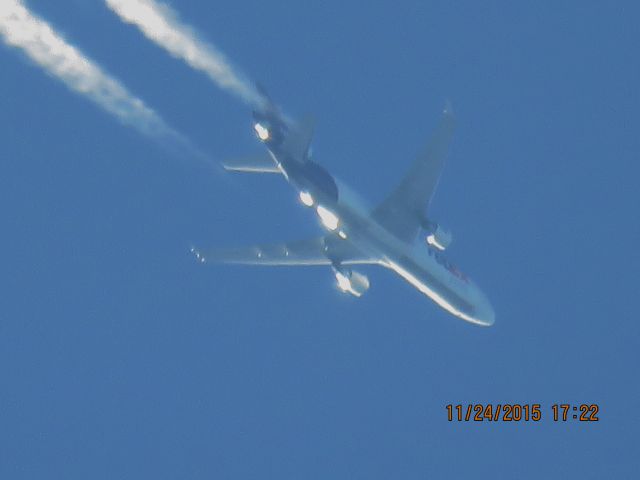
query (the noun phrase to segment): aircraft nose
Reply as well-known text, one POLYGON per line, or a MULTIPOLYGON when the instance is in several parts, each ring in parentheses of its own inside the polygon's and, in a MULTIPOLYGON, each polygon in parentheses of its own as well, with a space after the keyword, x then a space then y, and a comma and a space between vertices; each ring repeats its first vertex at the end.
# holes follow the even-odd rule
POLYGON ((495 312, 491 303, 481 289, 474 284, 473 293, 472 309, 467 320, 481 326, 492 326, 495 322, 495 312))
POLYGON ((495 322, 495 312, 491 306, 492 305, 488 305, 488 307, 482 311, 478 318, 479 322, 483 325, 486 326, 490 326, 494 324, 495 322))
POLYGON ((487 298, 483 295, 481 295, 482 300, 479 303, 477 308, 475 317, 477 321, 480 325, 487 326, 492 326, 495 322, 495 312, 491 304, 487 298))

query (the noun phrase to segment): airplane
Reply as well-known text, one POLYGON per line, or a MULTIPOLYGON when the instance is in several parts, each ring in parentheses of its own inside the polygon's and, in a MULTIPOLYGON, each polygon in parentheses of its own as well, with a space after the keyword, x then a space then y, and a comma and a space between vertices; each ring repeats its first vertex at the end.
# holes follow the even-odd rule
POLYGON ((427 216, 427 209, 438 183, 455 125, 453 113, 449 103, 445 106, 439 126, 423 151, 415 160, 402 180, 381 203, 372 209, 354 192, 315 161, 309 153, 315 125, 311 117, 295 123, 288 119, 262 89, 265 100, 264 105, 253 110, 253 130, 266 149, 265 153, 227 161, 222 164, 227 171, 281 174, 296 191, 302 204, 316 213, 325 232, 318 237, 276 245, 202 250, 190 249, 199 262, 272 266, 330 266, 340 291, 359 297, 371 286, 368 277, 352 268, 358 265, 380 265, 393 271, 449 313, 475 325, 490 326, 495 322, 494 309, 485 295, 473 281, 443 256, 442 252, 452 243, 451 233, 427 216), (417 240, 419 236, 427 241, 417 240))

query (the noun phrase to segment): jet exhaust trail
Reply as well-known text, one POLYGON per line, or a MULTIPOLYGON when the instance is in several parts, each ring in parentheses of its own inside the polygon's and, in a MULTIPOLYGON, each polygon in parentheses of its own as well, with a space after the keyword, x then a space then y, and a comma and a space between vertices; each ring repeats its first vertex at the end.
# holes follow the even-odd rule
POLYGON ((201 39, 194 30, 180 21, 177 14, 169 7, 154 0, 105 0, 108 7, 120 17, 122 21, 136 25, 146 37, 165 49, 172 55, 183 60, 192 67, 203 72, 220 87, 235 94, 247 103, 255 107, 264 107, 265 99, 248 80, 238 73, 222 53, 212 45, 201 39))
POLYGON ((133 127, 143 134, 152 137, 177 153, 185 153, 206 161, 206 157, 183 136, 166 124, 162 118, 153 110, 145 105, 143 101, 129 92, 122 84, 106 73, 95 63, 76 48, 68 43, 45 21, 32 14, 25 6, 21 0, 0 0, 0 32, 5 44, 22 50, 34 62, 51 75, 60 80, 73 91, 86 97, 119 119, 122 123, 133 127))

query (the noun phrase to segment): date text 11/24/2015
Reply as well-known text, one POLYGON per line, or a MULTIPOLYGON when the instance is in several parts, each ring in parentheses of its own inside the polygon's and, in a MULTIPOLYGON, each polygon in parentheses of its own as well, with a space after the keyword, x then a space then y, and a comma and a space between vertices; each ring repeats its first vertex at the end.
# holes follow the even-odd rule
MULTIPOLYGON (((445 406, 448 421, 472 422, 538 422, 542 420, 544 415, 540 404, 449 404, 445 406)), ((564 403, 551 405, 549 409, 550 417, 554 422, 565 422, 569 421, 584 422, 599 422, 600 405, 588 403, 574 404, 564 403)))

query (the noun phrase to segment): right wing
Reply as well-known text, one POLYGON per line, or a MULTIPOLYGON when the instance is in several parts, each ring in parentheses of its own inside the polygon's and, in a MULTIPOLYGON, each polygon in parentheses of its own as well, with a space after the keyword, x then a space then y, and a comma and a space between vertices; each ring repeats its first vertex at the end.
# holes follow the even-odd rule
POLYGON ((450 105, 447 105, 444 110, 442 119, 436 131, 424 150, 415 160, 406 174, 399 184, 383 202, 375 208, 372 214, 375 219, 402 240, 409 242, 413 241, 425 217, 425 212, 436 188, 443 168, 449 144, 452 138, 455 124, 454 117, 450 105))
POLYGON ((352 264, 377 263, 377 260, 367 258, 350 245, 343 242, 338 243, 327 236, 280 244, 248 247, 216 248, 205 250, 192 248, 191 251, 201 263, 216 263, 273 266, 300 266, 331 265, 336 262, 347 265, 352 264))

